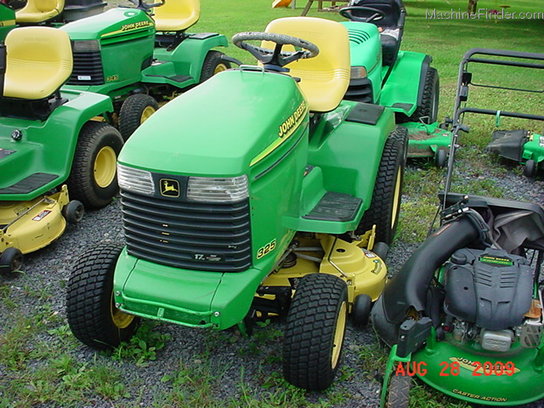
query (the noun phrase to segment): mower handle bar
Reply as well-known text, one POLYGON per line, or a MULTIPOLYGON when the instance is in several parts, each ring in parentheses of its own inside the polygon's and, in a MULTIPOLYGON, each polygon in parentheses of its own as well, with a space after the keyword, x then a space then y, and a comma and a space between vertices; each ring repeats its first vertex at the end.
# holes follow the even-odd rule
POLYGON ((463 59, 461 63, 462 65, 466 62, 474 61, 481 62, 471 58, 472 56, 477 54, 482 55, 501 56, 515 58, 537 60, 544 61, 544 54, 540 53, 534 53, 524 52, 509 50, 504 50, 481 48, 473 48, 464 53, 463 59))
POLYGON ((544 116, 542 115, 529 114, 496 110, 485 109, 466 107, 458 110, 459 115, 466 113, 475 113, 495 116, 500 115, 500 116, 518 118, 531 120, 535 120, 544 121, 544 116))

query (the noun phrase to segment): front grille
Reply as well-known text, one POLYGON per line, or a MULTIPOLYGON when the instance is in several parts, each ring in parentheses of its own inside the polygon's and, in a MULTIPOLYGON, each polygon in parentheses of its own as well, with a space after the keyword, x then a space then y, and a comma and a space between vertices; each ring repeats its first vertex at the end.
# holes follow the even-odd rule
POLYGON ((344 99, 358 102, 369 103, 373 103, 372 86, 371 81, 367 78, 359 78, 355 79, 351 79, 349 86, 344 99))
POLYGON ((123 218, 128 254, 152 262, 179 268, 221 272, 238 272, 248 269, 251 265, 251 253, 249 199, 236 203, 221 204, 215 203, 204 203, 145 196, 121 190, 123 218))
POLYGON ((370 37, 370 35, 365 31, 353 28, 348 30, 349 39, 351 42, 358 45, 363 43, 367 41, 370 37))
POLYGON ((104 76, 100 50, 95 51, 73 51, 73 71, 67 83, 69 85, 99 85, 104 84, 104 76))

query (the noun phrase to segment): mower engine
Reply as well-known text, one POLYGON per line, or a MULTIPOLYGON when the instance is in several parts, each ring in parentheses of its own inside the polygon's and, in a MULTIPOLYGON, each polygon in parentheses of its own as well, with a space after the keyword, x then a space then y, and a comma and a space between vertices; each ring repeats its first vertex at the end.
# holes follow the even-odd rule
POLYGON ((544 331, 544 319, 542 307, 542 294, 533 297, 533 275, 530 263, 526 258, 510 254, 503 250, 491 249, 480 250, 464 248, 455 252, 446 265, 445 274, 445 296, 444 309, 447 316, 445 330, 452 332, 454 340, 462 344, 472 341, 479 343, 482 349, 497 352, 505 352, 511 349, 512 345, 518 342, 525 348, 534 348, 539 345, 544 331))

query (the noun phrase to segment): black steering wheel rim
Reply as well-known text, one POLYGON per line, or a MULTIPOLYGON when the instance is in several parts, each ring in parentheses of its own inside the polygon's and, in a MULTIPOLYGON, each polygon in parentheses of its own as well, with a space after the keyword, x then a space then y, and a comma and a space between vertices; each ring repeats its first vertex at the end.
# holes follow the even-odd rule
POLYGON ((352 21, 361 22, 365 22, 370 23, 375 21, 377 22, 383 20, 386 16, 385 11, 373 7, 363 6, 349 6, 343 8, 339 10, 339 14, 343 17, 348 19, 352 21), (361 17, 353 15, 352 11, 366 11, 372 14, 367 17, 361 17))
POLYGON ((243 32, 234 35, 232 41, 234 45, 251 53, 259 61, 265 65, 272 65, 282 67, 296 60, 301 59, 312 58, 318 55, 319 51, 318 47, 314 44, 308 41, 295 37, 283 34, 262 32, 243 32), (259 41, 269 41, 276 44, 274 50, 269 49, 247 43, 248 40, 259 41), (295 51, 280 51, 284 45, 291 45, 295 47, 301 48, 301 50, 295 51))

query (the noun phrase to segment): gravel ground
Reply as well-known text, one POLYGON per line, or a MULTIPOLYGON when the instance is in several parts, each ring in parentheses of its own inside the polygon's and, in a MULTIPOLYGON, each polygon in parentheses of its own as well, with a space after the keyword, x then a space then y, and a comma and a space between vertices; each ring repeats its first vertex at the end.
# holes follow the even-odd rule
MULTIPOLYGON (((189 367, 206 366, 222 379, 213 390, 213 397, 220 401, 240 397, 240 384, 244 384, 252 395, 258 396, 275 388, 262 388, 270 373, 281 375, 281 336, 264 335, 265 340, 240 338, 236 333, 223 334, 187 329, 173 325, 161 324, 155 329, 171 335, 164 348, 157 352, 157 359, 148 363, 146 367, 137 367, 133 361, 125 360, 117 361, 106 355, 96 353, 81 344, 67 351, 73 354, 80 361, 92 364, 97 361, 117 366, 123 372, 123 380, 131 396, 114 403, 98 398, 89 402, 87 406, 100 407, 151 406, 158 396, 172 390, 172 384, 159 381, 165 375, 174 373, 182 362, 189 367), (258 352, 250 351, 256 343, 258 352), (209 355, 208 362, 201 357, 209 355)), ((33 315, 47 302, 54 311, 65 317, 65 285, 69 276, 72 263, 88 246, 102 242, 123 242, 119 200, 109 206, 101 210, 87 213, 81 224, 69 226, 65 234, 50 246, 26 257, 23 274, 0 276, 0 287, 6 285, 11 287, 10 299, 16 303, 19 311, 26 315, 33 315), (45 292, 48 296, 28 296, 39 291, 45 292)), ((360 345, 375 343, 374 335, 368 330, 360 331, 348 326, 344 358, 344 370, 340 378, 326 395, 311 393, 306 395, 308 401, 317 402, 322 398, 329 399, 326 405, 340 408, 375 407, 378 403, 379 384, 374 378, 374 372, 363 369, 363 363, 359 355, 360 345), (332 399, 331 395, 345 395, 350 397, 332 399)), ((495 182, 509 192, 509 198, 524 199, 544 203, 544 183, 540 181, 531 181, 510 172, 503 177, 495 178, 495 182)), ((395 273, 417 245, 397 242, 391 250, 388 260, 390 270, 395 273)), ((12 311, 0 303, 0 321, 5 322, 0 328, 0 334, 12 326, 12 311)), ((270 334, 271 330, 282 329, 282 322, 275 322, 269 328, 256 330, 270 334)), ((41 338, 46 340, 52 335, 40 333, 41 338)), ((0 376, 5 368, 0 363, 0 376)))

